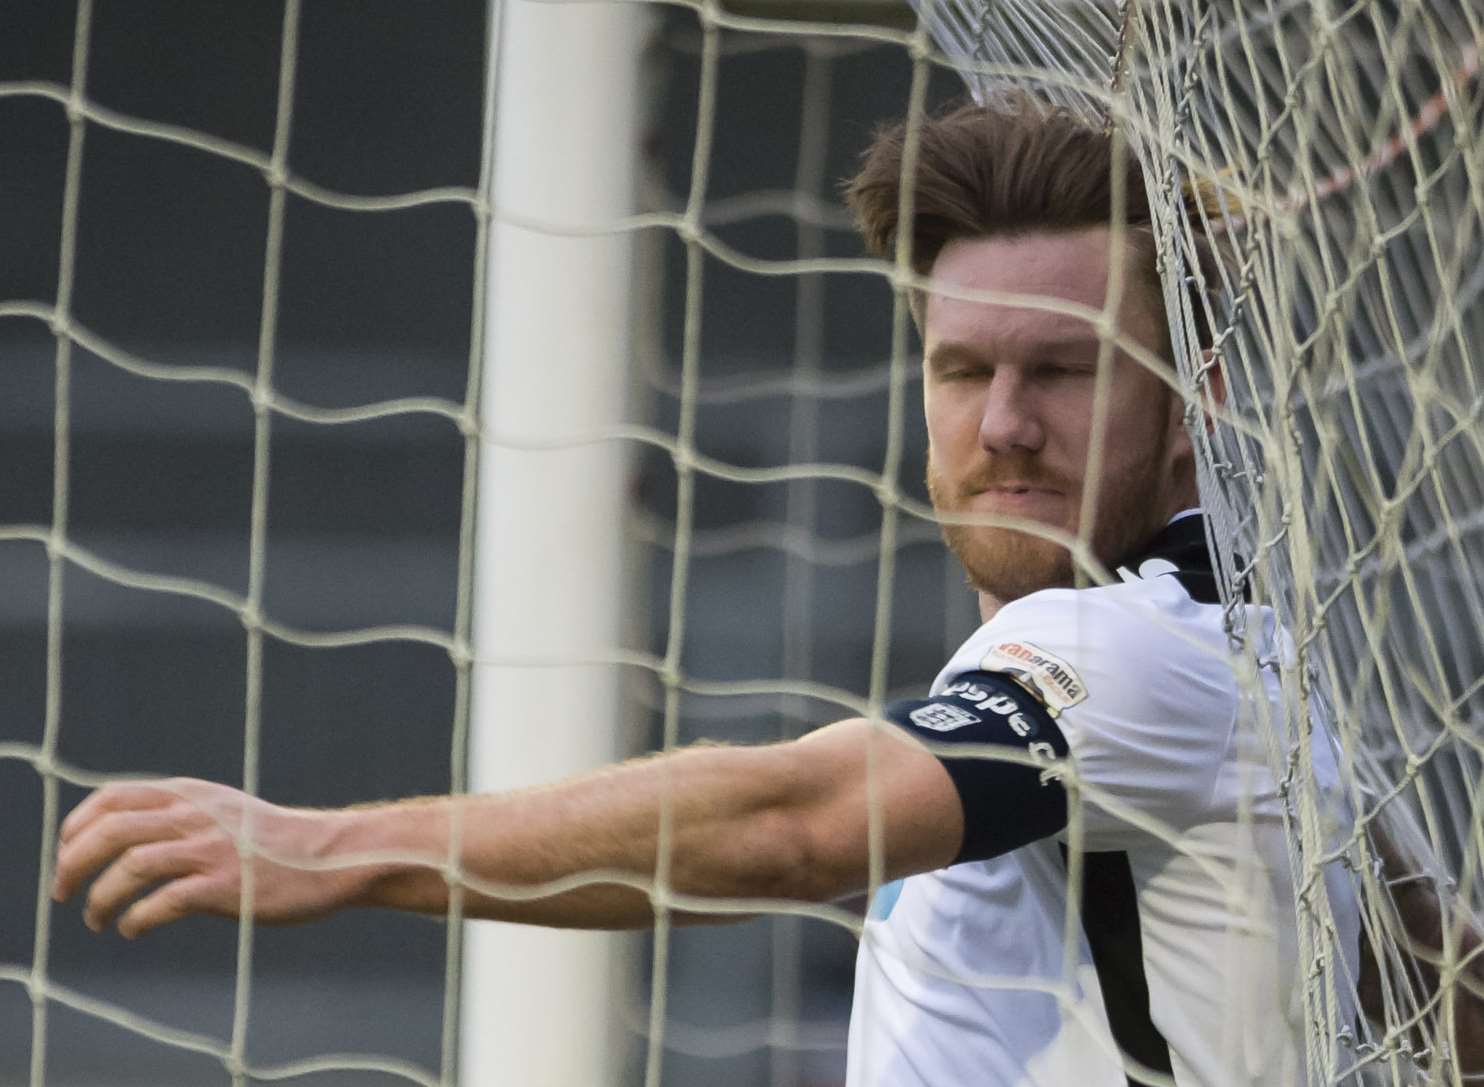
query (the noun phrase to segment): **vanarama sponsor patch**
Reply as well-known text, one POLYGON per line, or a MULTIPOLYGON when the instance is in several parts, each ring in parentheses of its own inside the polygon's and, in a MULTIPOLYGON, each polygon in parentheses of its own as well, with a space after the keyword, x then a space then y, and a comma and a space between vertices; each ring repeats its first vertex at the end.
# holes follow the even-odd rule
POLYGON ((1039 697, 1053 717, 1085 700, 1087 693, 1080 676, 1067 661, 1028 642, 1008 641, 994 646, 987 652, 981 663, 982 670, 1009 674, 1039 697))

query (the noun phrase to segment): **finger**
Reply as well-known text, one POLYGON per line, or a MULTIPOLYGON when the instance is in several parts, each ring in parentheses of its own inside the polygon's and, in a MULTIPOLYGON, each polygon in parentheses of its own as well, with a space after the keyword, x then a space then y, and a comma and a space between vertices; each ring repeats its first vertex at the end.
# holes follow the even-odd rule
POLYGON ((200 847, 195 842, 165 841, 133 847, 119 856, 95 882, 89 892, 83 918, 90 929, 100 931, 107 927, 118 913, 144 891, 156 884, 196 874, 203 868, 200 847))
POLYGON ((168 882, 132 905, 118 921, 118 932, 127 939, 133 939, 150 930, 193 914, 204 913, 225 913, 237 902, 237 892, 211 875, 196 874, 168 882))
POLYGON ((145 810, 164 806, 175 799, 175 794, 158 784, 144 783, 114 783, 96 789, 77 805, 61 823, 60 840, 64 843, 80 833, 95 820, 110 812, 125 810, 145 810))
POLYGON ((195 829, 207 817, 191 809, 178 806, 143 810, 104 812, 59 848, 52 890, 53 897, 60 902, 71 896, 86 879, 129 849, 151 842, 179 838, 195 829))

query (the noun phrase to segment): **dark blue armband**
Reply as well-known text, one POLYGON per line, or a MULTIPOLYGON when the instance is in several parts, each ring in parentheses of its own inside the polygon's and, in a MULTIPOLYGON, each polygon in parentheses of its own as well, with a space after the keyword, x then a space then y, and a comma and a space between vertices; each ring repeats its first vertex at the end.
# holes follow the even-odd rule
MULTIPOLYGON (((973 671, 960 676, 941 693, 929 699, 896 702, 886 707, 885 718, 934 745, 988 745, 1017 749, 1044 763, 1067 756, 1067 741, 1041 702, 1007 674, 973 671)), ((964 814, 964 839, 954 863, 987 859, 1057 833, 1067 824, 1067 798, 1062 784, 1044 774, 1044 767, 999 759, 990 751, 980 750, 957 755, 935 749, 958 793, 964 814)))

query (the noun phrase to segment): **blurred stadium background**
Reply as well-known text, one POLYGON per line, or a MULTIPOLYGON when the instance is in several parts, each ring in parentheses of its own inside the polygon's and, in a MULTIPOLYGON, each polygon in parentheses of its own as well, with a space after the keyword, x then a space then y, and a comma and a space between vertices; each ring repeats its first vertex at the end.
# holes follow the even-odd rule
MULTIPOLYGON (((87 124, 71 318, 118 349, 165 366, 256 367, 268 194, 260 173, 212 154, 87 124)), ((406 415, 330 428, 274 418, 265 613, 306 631, 409 623, 450 630, 454 616, 464 439, 446 419, 406 415)), ((683 668, 704 679, 804 678, 865 694, 870 674, 881 506, 869 487, 819 479, 744 485, 698 476, 683 668)), ((443 204, 365 216, 290 197, 286 211, 274 388, 300 402, 332 408, 413 395, 462 400, 467 379, 475 237, 469 208, 443 204)), ((824 461, 882 470, 892 306, 886 282, 869 275, 763 275, 706 259, 695 435, 698 452, 741 467, 824 461)), ((247 592, 254 417, 240 389, 139 378, 78 347, 71 362, 69 539, 108 562, 247 592)), ((912 66, 901 43, 724 30, 704 223, 717 239, 749 258, 859 255, 837 189, 877 121, 905 112, 912 66)), ((302 12, 290 171, 328 189, 367 196, 477 183, 485 75, 486 5, 307 0, 302 12)), ((129 589, 69 565, 65 601, 59 757, 84 770, 242 778, 245 629, 234 614, 196 600, 129 589)), ((260 792, 276 802, 322 806, 449 790, 455 673, 442 649, 404 642, 315 650, 268 639, 264 667, 260 792)), ((815 921, 768 919, 672 936, 663 1083, 820 1087, 841 1082, 854 947, 850 934, 815 921)), ((305 928, 257 932, 247 1054, 259 1066, 331 1052, 377 1053, 437 1073, 444 1004, 445 931, 430 920, 363 912, 305 928)), ((282 4, 103 0, 94 7, 86 95, 95 105, 263 151, 273 144, 282 4)), ((132 944, 86 932, 72 903, 51 912, 48 976, 58 985, 167 1025, 221 1039, 231 1034, 236 928, 202 919, 132 944)), ((0 303, 56 299, 69 123, 58 101, 18 92, 0 95, 0 303)), ((0 526, 52 522, 55 339, 44 320, 0 318, 0 526)), ((633 4, 644 27, 640 210, 679 209, 688 190, 698 117, 701 35, 695 11, 633 4)), ((676 433, 686 247, 673 229, 638 233, 628 419, 676 433)), ((51 1002, 44 1067, 50 1087, 229 1083, 223 1063, 51 1002)), ((975 621, 971 599, 928 525, 902 525, 888 678, 894 689, 923 686, 975 621)), ((36 539, 0 540, 0 744, 40 745, 44 722, 48 557, 36 539)), ((671 458, 652 448, 626 461, 625 533, 635 578, 628 645, 664 655, 677 484, 671 458)), ((0 965, 29 971, 34 949, 43 788, 29 761, 0 758, 0 965)), ((12 0, 0 9, 0 85, 71 82, 75 11, 53 0, 12 0)), ((767 740, 841 716, 838 707, 796 696, 684 697, 681 739, 767 740)), ((0 979, 0 1083, 28 1083, 33 1011, 25 985, 0 979)), ((775 3, 732 4, 739 15, 911 24, 905 2, 775 3)), ((650 672, 624 670, 631 751, 659 745, 661 689, 650 672)), ((612 1083, 641 1080, 648 957, 635 951, 633 1001, 620 1015, 635 1045, 612 1083)), ((911 384, 901 488, 920 495, 923 442, 911 384)), ((322 1071, 297 1081, 319 1085, 399 1082, 382 1072, 322 1071)), ((956 76, 934 69, 929 101, 959 93, 956 76)), ((559 723, 529 720, 533 743, 559 723)))

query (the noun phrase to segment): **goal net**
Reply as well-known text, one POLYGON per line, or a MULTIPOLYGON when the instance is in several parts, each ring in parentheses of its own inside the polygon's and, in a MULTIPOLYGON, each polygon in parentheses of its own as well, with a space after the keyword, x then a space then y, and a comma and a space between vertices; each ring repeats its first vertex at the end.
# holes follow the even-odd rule
POLYGON ((376 22, 293 1, 238 26, 262 123, 208 117, 211 74, 130 97, 154 77, 119 72, 129 51, 244 61, 218 38, 129 40, 125 4, 80 2, 54 70, 0 70, 0 108, 50 110, 48 282, 0 290, 0 335, 37 380, 0 405, 0 421, 34 484, 0 514, 0 618, 35 678, 0 720, 0 774, 34 800, 19 925, 0 934, 0 1080, 62 1087, 137 1082, 536 1083, 582 1049, 612 1083, 838 1085, 859 901, 712 930, 672 928, 660 886, 657 931, 640 955, 482 933, 485 960, 464 959, 463 926, 336 919, 298 939, 252 926, 172 932, 124 949, 98 942, 44 893, 58 817, 82 789, 125 773, 200 773, 295 803, 326 804, 466 787, 538 781, 649 746, 778 740, 920 691, 978 619, 921 491, 924 443, 902 278, 861 256, 836 190, 876 120, 920 115, 956 92, 1022 84, 1122 132, 1150 187, 1172 332, 1192 421, 1213 374, 1229 391, 1215 431, 1198 434, 1202 491, 1226 595, 1272 605, 1292 635, 1293 656, 1244 664, 1281 671, 1290 719, 1272 730, 1302 911, 1308 1056, 1315 1082, 1449 1083, 1453 997, 1484 974, 1462 922, 1420 948, 1404 922, 1405 897, 1422 890, 1476 928, 1484 886, 1480 711, 1484 693, 1484 395, 1476 354, 1484 340, 1484 165, 1479 148, 1484 20, 1474 0, 1241 3, 1230 0, 915 0, 922 27, 889 0, 833 2, 466 3, 461 18, 406 9, 367 70, 400 57, 432 90, 396 138, 363 96, 334 97, 332 55, 363 46, 376 22), (239 182, 246 203, 183 233, 216 236, 237 216, 255 231, 240 344, 205 351, 171 323, 199 300, 179 272, 144 292, 121 274, 108 286, 155 321, 152 338, 115 330, 94 292, 114 227, 159 206, 190 220, 192 191, 228 206, 239 182), (401 278, 338 326, 332 349, 295 339, 334 303, 304 237, 374 267, 451 253, 442 296, 401 278), (1333 993, 1352 989, 1317 873, 1339 857, 1362 893, 1382 1020, 1338 1021, 1333 993), (361 976, 337 977, 345 1029, 316 988, 286 1000, 274 963, 322 971, 406 944, 424 954, 412 1002, 370 1008, 361 976), (441 163, 415 132, 456 105, 468 150, 457 171, 375 170, 373 149, 400 141, 441 163), (1337 829, 1319 814, 1305 730, 1323 717, 1338 735, 1355 820, 1337 829), (328 537, 326 506, 370 536, 402 539, 426 502, 437 506, 437 560, 328 537), (126 414, 131 436, 169 428, 162 455, 110 476, 92 450, 126 414), (92 204, 112 171, 173 156, 219 174, 147 168, 138 203, 92 204), (230 478, 241 500, 215 528, 233 547, 202 557, 189 535, 230 478), (384 345, 432 309, 457 330, 453 352, 410 338, 395 368, 384 345), (470 738, 469 721, 514 692, 529 730, 470 738), (503 34, 538 10, 552 36, 515 56, 503 34), (557 143, 565 154, 502 188, 500 172, 557 143), (316 160, 314 135, 335 134, 365 111, 370 125, 316 160), (202 461, 190 429, 234 445, 234 459, 202 461), (504 125, 501 95, 525 93, 543 107, 504 125), (371 225, 424 215, 394 249, 371 225), (152 503, 162 511, 156 533, 115 531, 152 503), (480 73, 454 88, 433 78, 472 57, 480 73), (475 596, 492 586, 494 625, 476 633, 475 596), (186 631, 171 641, 140 634, 139 616, 186 631), (475 988, 521 969, 493 1004, 475 988), (176 489, 175 502, 146 492, 152 471, 176 489), (499 232, 533 248, 488 256, 499 232), (335 452, 330 434, 383 434, 335 452), (469 1007, 497 1016, 457 1036, 469 1007), (1216 330, 1210 358, 1196 347, 1196 325, 1216 330), (323 553, 296 568, 300 533, 323 553), (318 490, 295 482, 329 464, 318 490), (88 683, 89 655, 113 662, 88 683), (214 984, 190 988, 208 957, 214 984))
POLYGON ((1316 817, 1303 727, 1271 752, 1284 777, 1309 973, 1310 1067, 1327 1083, 1360 1071, 1379 1082, 1412 1082, 1428 1066, 1433 1082, 1450 1082, 1451 995, 1484 976, 1466 921, 1480 911, 1484 826, 1480 805, 1484 655, 1480 574, 1484 569, 1484 425, 1479 353, 1484 342, 1484 192, 1479 55, 1484 14, 1475 3, 1168 3, 1133 0, 1092 4, 918 0, 922 15, 977 97, 1020 82, 1095 120, 1120 127, 1142 166, 1156 211, 1162 268, 1182 376, 1193 391, 1219 372, 1228 392, 1228 415, 1200 446, 1201 490, 1230 601, 1246 592, 1277 609, 1296 643, 1291 660, 1258 663, 1283 669, 1291 722, 1328 717, 1348 767, 1355 819, 1335 840, 1316 817), (1334 922, 1317 890, 1319 865, 1337 855, 1350 866, 1366 906, 1363 937, 1382 966, 1384 1024, 1325 1022, 1325 992, 1355 987, 1356 979, 1339 976, 1334 922), (1394 905, 1420 885, 1437 890, 1449 921, 1431 951, 1418 952, 1394 905), (1215 330, 1213 353, 1203 357, 1194 335, 1197 321, 1215 330), (1423 984, 1431 961, 1442 974, 1441 987, 1423 984), (1377 831, 1397 856, 1377 857, 1377 831))

